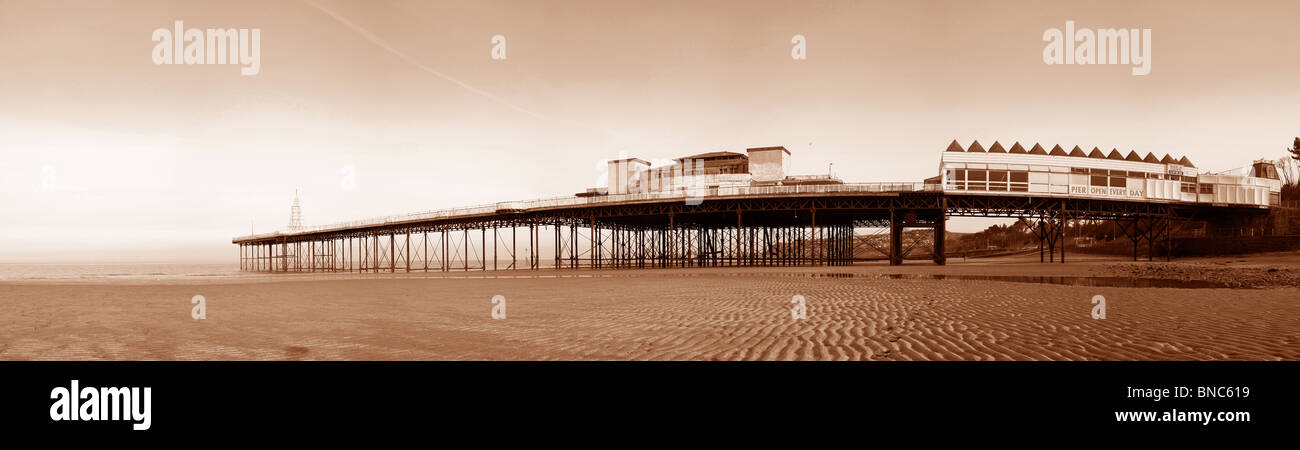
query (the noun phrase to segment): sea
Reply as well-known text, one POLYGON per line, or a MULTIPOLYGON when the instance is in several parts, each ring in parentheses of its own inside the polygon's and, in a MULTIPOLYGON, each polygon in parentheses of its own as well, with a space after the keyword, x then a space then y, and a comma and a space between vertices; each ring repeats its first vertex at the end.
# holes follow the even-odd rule
POLYGON ((123 280, 128 281, 205 280, 233 279, 247 277, 248 273, 239 271, 238 263, 159 263, 118 262, 114 263, 0 263, 0 281, 64 281, 87 282, 123 280))
MULTIPOLYGON (((240 271, 238 263, 185 263, 163 262, 104 262, 62 263, 0 263, 0 283, 11 282, 93 284, 101 282, 126 282, 130 284, 173 281, 188 282, 192 281, 209 282, 259 280, 271 280, 285 278, 302 279, 316 277, 344 278, 348 276, 366 276, 358 273, 275 273, 240 271)), ((466 274, 479 275, 481 267, 479 261, 471 261, 472 268, 466 274)), ((511 260, 500 260, 495 267, 505 270, 510 266, 511 260)), ((553 268, 553 261, 542 260, 540 268, 553 268)), ((461 273, 460 262, 453 264, 452 275, 461 273)), ((419 274, 426 271, 413 268, 412 274, 419 274)), ((487 268, 490 273, 494 267, 490 260, 487 268)), ((395 273, 403 274, 404 270, 400 266, 395 273)))

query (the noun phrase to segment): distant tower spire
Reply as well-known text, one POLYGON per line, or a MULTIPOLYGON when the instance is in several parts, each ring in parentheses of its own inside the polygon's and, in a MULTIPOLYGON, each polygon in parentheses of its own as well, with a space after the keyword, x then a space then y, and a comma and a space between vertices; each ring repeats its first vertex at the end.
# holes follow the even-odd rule
POLYGON ((295 196, 291 208, 291 215, 288 228, 291 231, 297 231, 302 229, 302 213, 297 189, 295 189, 295 196))

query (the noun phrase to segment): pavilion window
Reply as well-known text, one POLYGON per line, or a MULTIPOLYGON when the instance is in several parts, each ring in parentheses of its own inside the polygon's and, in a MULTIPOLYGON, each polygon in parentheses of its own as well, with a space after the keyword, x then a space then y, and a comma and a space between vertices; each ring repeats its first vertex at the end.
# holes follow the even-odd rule
POLYGON ((992 170, 989 173, 989 190, 998 191, 1004 191, 1008 190, 1008 171, 992 170))
POLYGON ((988 188, 986 181, 988 177, 988 171, 984 170, 967 170, 968 189, 973 190, 987 190, 988 188))
POLYGON ((1013 171, 1009 173, 1010 187, 1010 191, 1021 192, 1027 192, 1029 187, 1028 185, 1029 181, 1029 173, 1026 171, 1013 171))

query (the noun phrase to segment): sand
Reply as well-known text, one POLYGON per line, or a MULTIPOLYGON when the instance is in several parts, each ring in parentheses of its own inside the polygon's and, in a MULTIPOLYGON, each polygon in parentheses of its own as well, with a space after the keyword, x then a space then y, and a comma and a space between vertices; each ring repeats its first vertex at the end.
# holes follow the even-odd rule
POLYGON ((1300 288, 1208 289, 1098 287, 974 280, 893 279, 874 276, 882 273, 1091 274, 1108 271, 1108 262, 1044 265, 1013 259, 1000 262, 955 262, 945 268, 911 262, 903 267, 859 266, 847 268, 742 268, 618 271, 561 271, 519 272, 534 278, 479 278, 484 273, 433 275, 254 277, 235 283, 102 284, 0 283, 0 359, 17 360, 933 360, 1300 360, 1300 288), (207 320, 192 320, 190 298, 196 294, 206 297, 207 320), (1090 316, 1094 294, 1107 298, 1107 318, 1099 321, 1090 316), (507 298, 506 319, 493 320, 491 298, 497 294, 507 298), (807 318, 799 321, 791 316, 794 294, 806 298, 807 318))
POLYGON ((1300 287, 1300 253, 1288 252, 1241 256, 1203 258, 1169 263, 1159 262, 1118 262, 1106 264, 1099 271, 1116 276, 1186 280, 1202 280, 1220 283, 1236 288, 1300 287))

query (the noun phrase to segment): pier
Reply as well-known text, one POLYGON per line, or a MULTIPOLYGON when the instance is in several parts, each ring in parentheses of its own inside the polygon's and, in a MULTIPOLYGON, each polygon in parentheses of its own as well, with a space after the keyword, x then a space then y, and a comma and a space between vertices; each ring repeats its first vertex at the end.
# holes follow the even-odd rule
POLYGON ((597 269, 738 266, 847 266, 876 254, 896 266, 912 255, 927 256, 936 264, 945 264, 944 227, 948 217, 1001 217, 1022 220, 1035 232, 1044 261, 1066 261, 1064 231, 1071 221, 1116 221, 1136 246, 1171 246, 1172 226, 1179 221, 1229 217, 1257 217, 1267 213, 1267 207, 1221 206, 1173 201, 1112 200, 1052 195, 992 195, 945 191, 940 183, 860 183, 821 185, 724 187, 675 192, 579 196, 508 202, 387 217, 233 238, 239 247, 241 270, 271 272, 344 272, 377 273, 490 270, 597 269), (545 261, 541 249, 549 246, 545 261))

